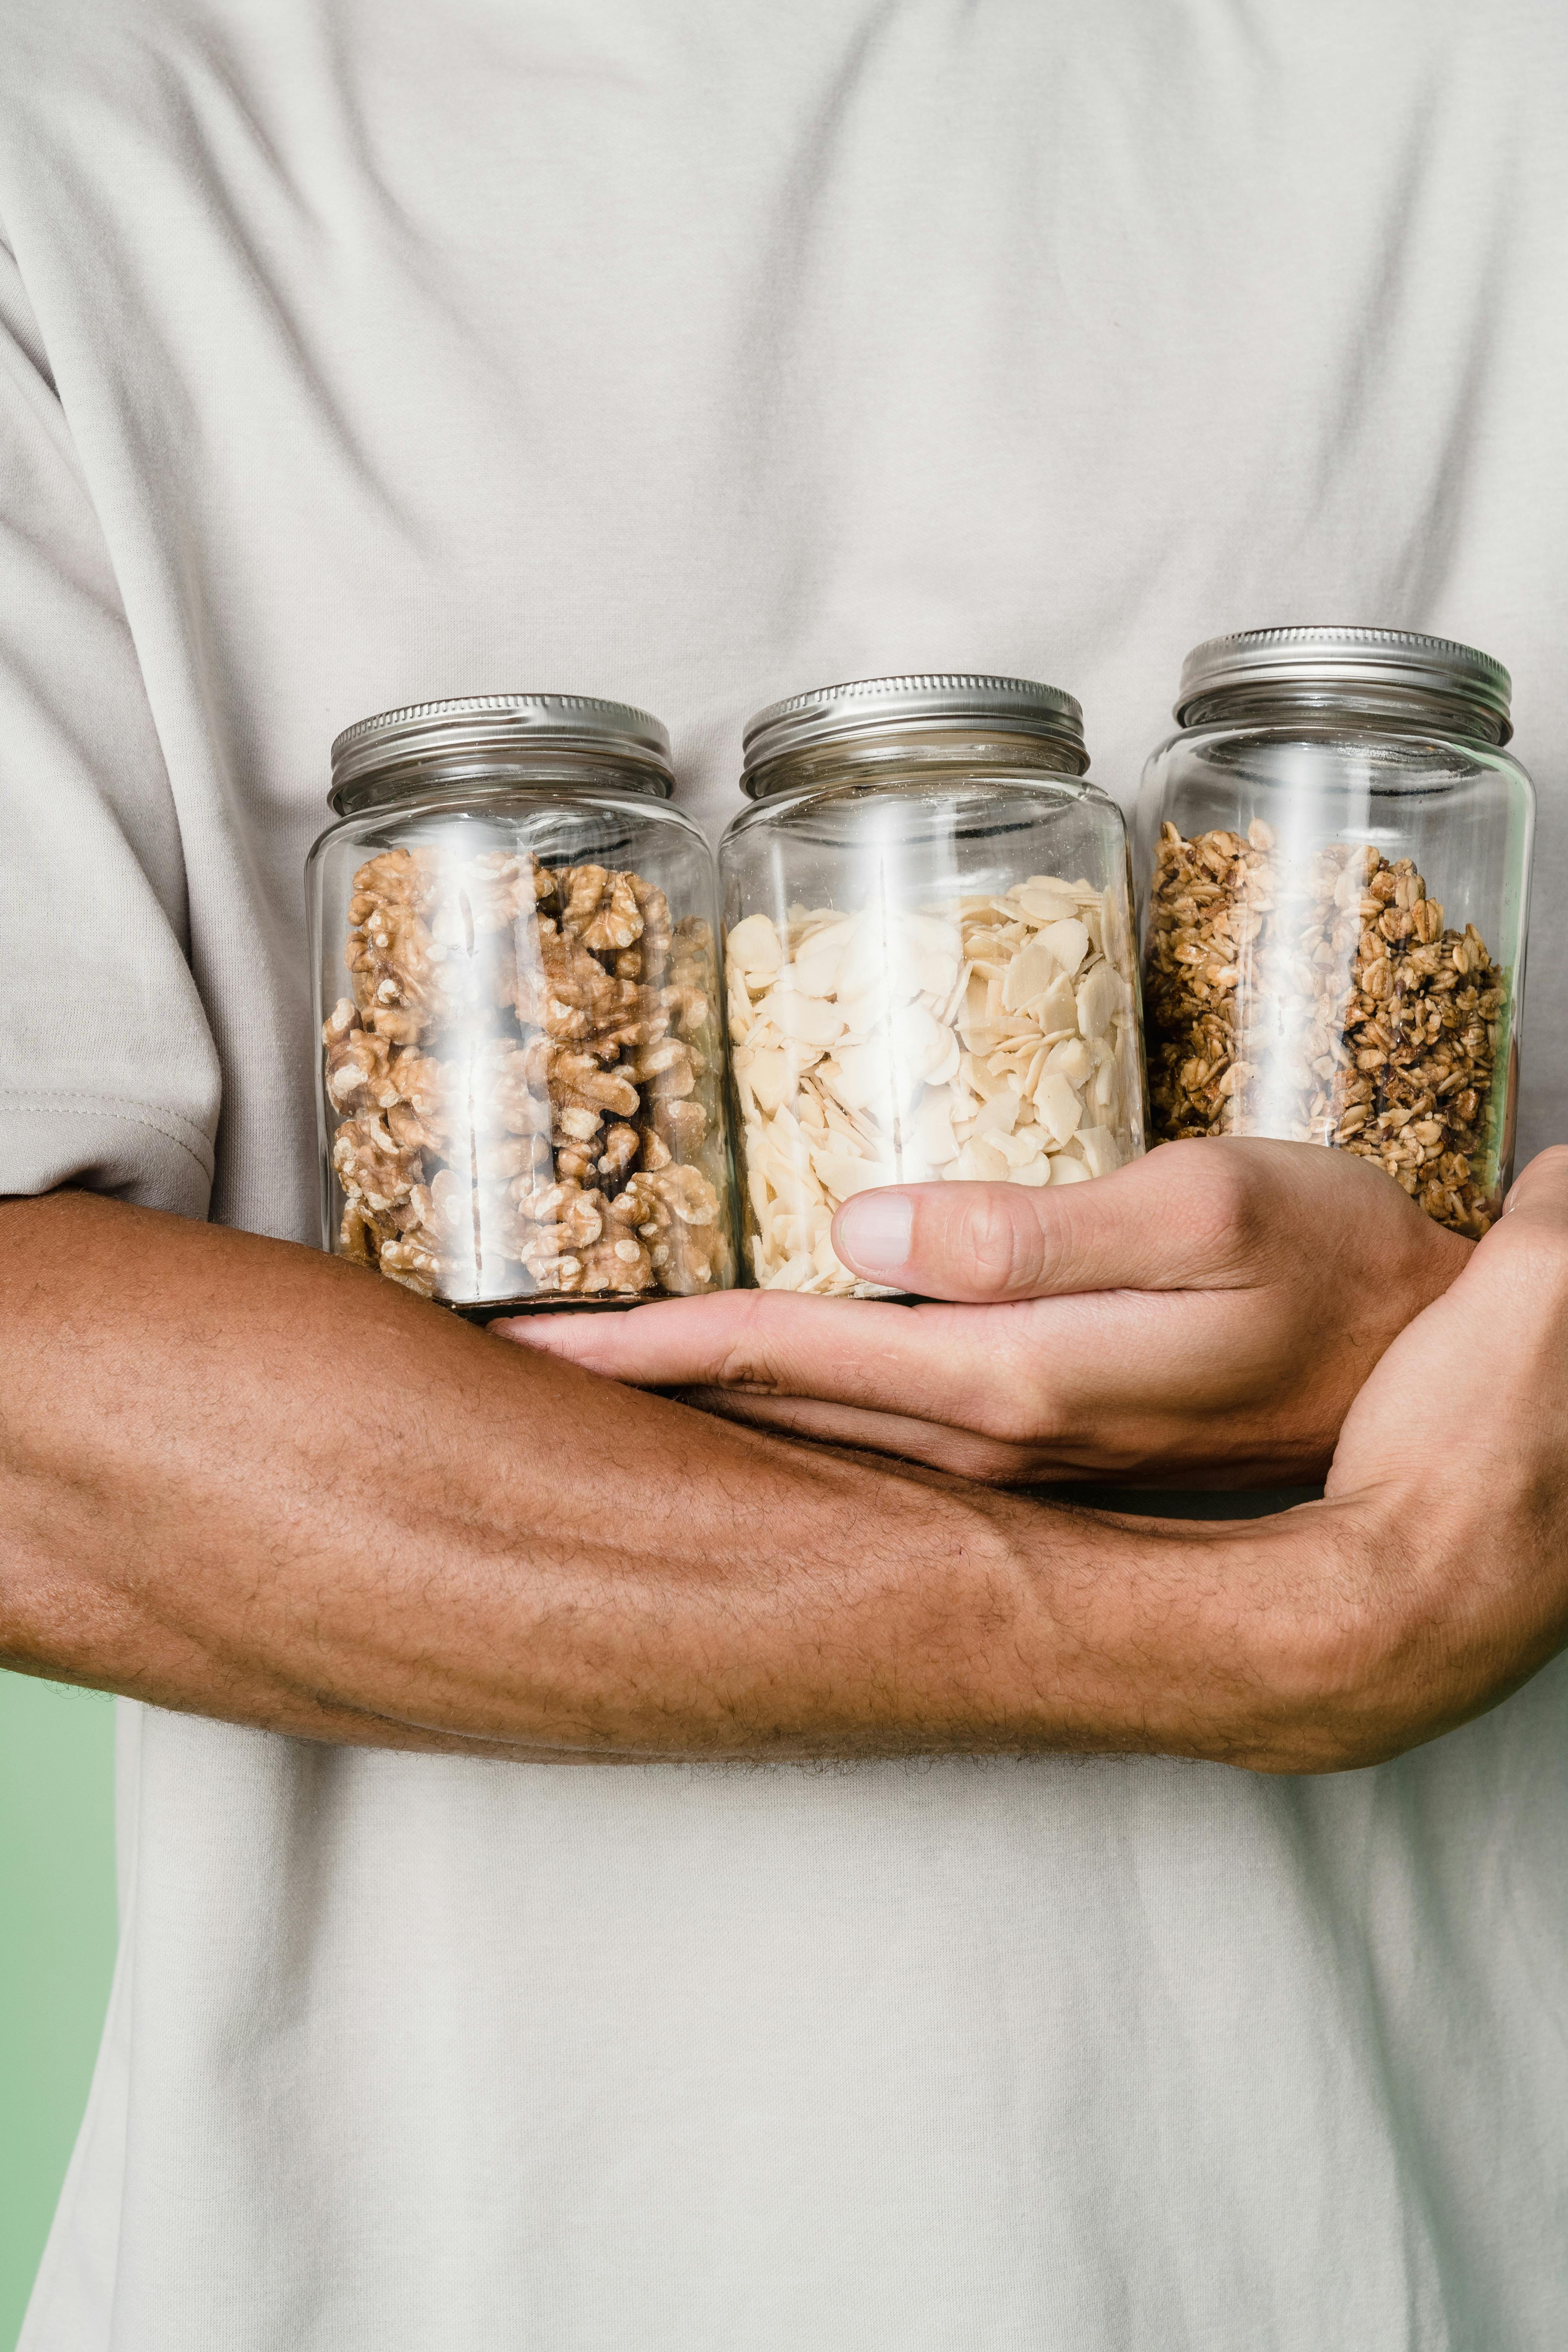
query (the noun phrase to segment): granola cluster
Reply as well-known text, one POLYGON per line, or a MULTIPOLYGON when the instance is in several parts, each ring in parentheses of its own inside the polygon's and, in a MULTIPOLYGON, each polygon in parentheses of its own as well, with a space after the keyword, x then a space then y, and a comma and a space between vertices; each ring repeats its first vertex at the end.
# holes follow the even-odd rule
POLYGON ((1390 862, 1373 845, 1330 843, 1300 876, 1284 871, 1270 827, 1255 820, 1245 837, 1223 829, 1185 839, 1167 822, 1157 849, 1146 982, 1150 1080, 1154 1125, 1161 1139, 1248 1132, 1332 1145, 1379 1163, 1434 1220, 1469 1238, 1486 1233, 1498 1209, 1487 1175, 1497 1150, 1490 1123, 1507 1002, 1507 981, 1474 927, 1445 928, 1444 911, 1408 857, 1390 862))
POLYGON ((459 1303, 548 1294, 606 1298, 705 1291, 728 1280, 720 1184, 703 1163, 721 1147, 713 1128, 717 1067, 712 932, 696 918, 672 922, 665 895, 637 874, 590 865, 552 870, 531 856, 492 851, 464 858, 426 846, 387 850, 355 874, 344 955, 353 995, 341 999, 323 1026, 326 1096, 338 1122, 330 1157, 342 1197, 340 1249, 418 1293, 459 1303))

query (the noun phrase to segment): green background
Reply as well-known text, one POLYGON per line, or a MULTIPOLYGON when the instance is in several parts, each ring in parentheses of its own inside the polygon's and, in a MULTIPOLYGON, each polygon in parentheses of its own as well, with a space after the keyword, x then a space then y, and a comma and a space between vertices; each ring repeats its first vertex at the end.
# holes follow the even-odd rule
POLYGON ((112 1973, 115 1936, 112 1793, 113 1703, 110 1698, 0 1671, 0 2352, 12 2352, 84 2105, 112 1973))

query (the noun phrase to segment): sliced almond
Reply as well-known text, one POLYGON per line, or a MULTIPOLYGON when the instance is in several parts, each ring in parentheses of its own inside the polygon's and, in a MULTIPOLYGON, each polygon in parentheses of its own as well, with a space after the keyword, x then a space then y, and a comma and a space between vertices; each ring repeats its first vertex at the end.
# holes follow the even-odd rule
POLYGON ((1039 1122, 1058 1146, 1065 1146, 1074 1136, 1082 1119, 1083 1107, 1081 1099, 1067 1078, 1059 1073, 1047 1069, 1035 1091, 1034 1099, 1039 1122))

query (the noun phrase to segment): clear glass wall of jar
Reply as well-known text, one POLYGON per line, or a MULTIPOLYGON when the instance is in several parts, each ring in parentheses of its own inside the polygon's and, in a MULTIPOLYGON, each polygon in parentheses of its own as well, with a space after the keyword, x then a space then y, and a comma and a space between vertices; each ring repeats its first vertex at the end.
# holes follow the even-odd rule
POLYGON ((1146 768, 1138 827, 1144 903, 1144 988, 1153 1133, 1158 1139, 1226 1134, 1267 1136, 1332 1145, 1377 1162, 1436 1221, 1475 1237, 1496 1217, 1510 1171, 1533 817, 1532 785, 1509 752, 1510 679, 1500 664, 1467 646, 1415 634, 1352 627, 1292 627, 1246 632, 1196 647, 1184 666, 1175 733, 1146 768))
POLYGON ((874 1184, 956 1179, 1068 1184, 1110 1171, 1142 1150, 1144 1117, 1129 852, 1121 812, 1082 773, 1088 764, 1079 704, 1054 688, 1005 677, 919 676, 859 681, 795 697, 761 712, 746 728, 743 789, 755 803, 731 825, 721 849, 730 1055, 747 1229, 746 1275, 759 1286, 845 1295, 888 1295, 857 1281, 832 1252, 831 1219, 844 1199, 874 1184))
POLYGON ((728 1286, 735 1276, 733 1186, 723 1094, 713 863, 701 834, 670 806, 669 742, 659 722, 627 706, 560 694, 468 697, 389 711, 350 727, 332 745, 332 824, 311 850, 307 877, 321 1026, 321 1105, 325 1246, 475 1318, 530 1306, 615 1304, 728 1286))

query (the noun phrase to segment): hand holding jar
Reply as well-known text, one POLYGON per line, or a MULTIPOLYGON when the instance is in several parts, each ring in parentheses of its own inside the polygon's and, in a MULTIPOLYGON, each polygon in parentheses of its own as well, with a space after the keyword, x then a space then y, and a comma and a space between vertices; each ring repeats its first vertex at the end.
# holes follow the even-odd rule
POLYGON ((578 1318, 506 1327, 509 1334, 610 1378, 668 1391, 727 1417, 835 1444, 893 1453, 957 1475, 1005 1485, 1095 1477, 1181 1486, 1298 1486, 1321 1479, 1353 1399, 1394 1339, 1462 1272, 1473 1246, 1442 1229, 1364 1161, 1307 1146, 1243 1139, 1166 1146, 1098 1183, 1043 1191, 994 1184, 927 1185, 860 1193, 840 1209, 833 1229, 837 1254, 866 1281, 940 1302, 910 1306, 742 1292, 652 1307, 610 1323, 578 1318))

